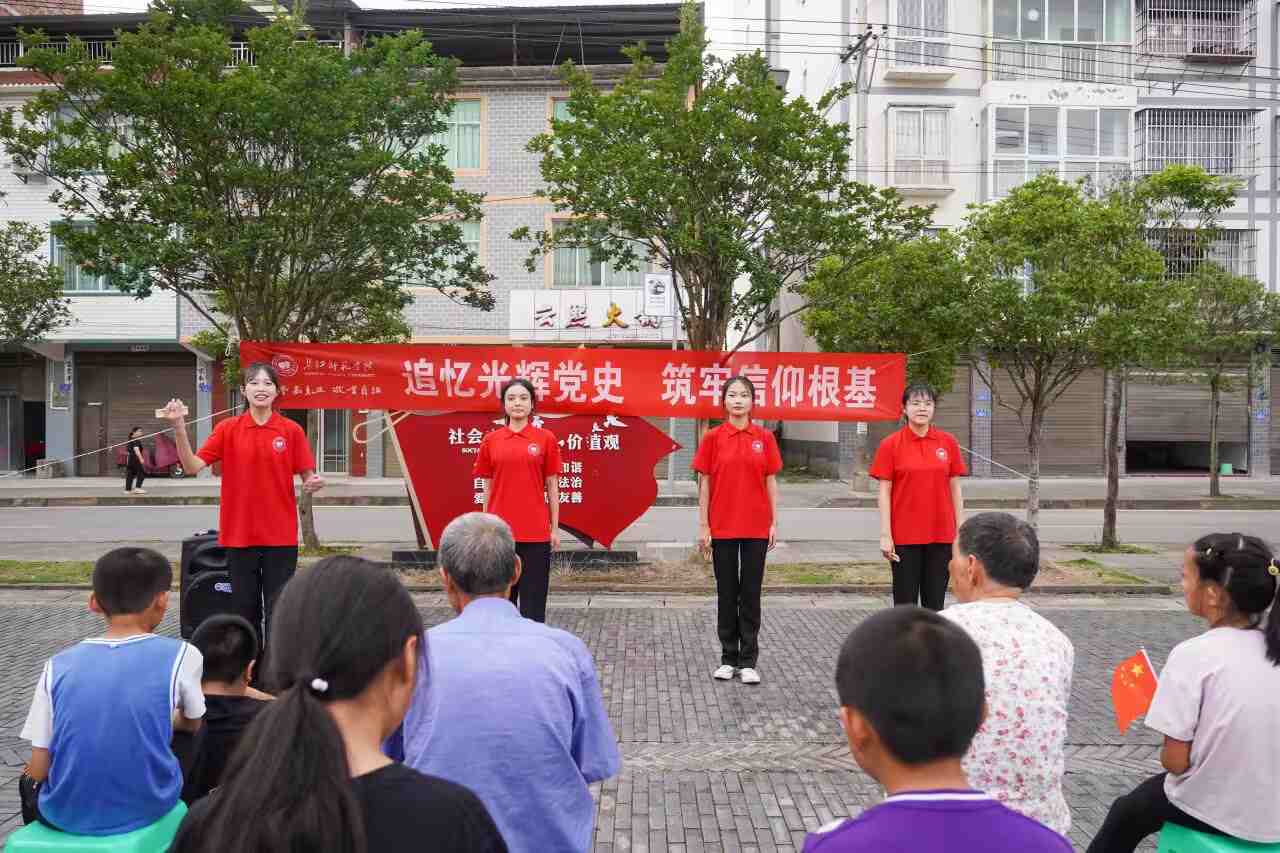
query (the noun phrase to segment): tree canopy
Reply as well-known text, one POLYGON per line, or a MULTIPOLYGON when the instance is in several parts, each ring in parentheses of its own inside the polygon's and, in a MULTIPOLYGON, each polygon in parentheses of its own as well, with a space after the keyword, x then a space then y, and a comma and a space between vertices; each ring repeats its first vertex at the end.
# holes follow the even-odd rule
POLYGON ((69 301, 64 294, 64 279, 62 271, 37 254, 48 239, 43 230, 27 223, 12 221, 0 225, 0 343, 19 345, 37 342, 70 321, 69 301))

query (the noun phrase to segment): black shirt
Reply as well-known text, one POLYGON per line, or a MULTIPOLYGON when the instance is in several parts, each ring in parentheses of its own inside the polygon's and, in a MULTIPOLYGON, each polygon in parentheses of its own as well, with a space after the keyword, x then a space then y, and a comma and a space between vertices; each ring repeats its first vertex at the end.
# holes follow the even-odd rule
MULTIPOLYGON (((422 774, 398 762, 353 779, 352 784, 365 816, 368 853, 420 853, 428 849, 436 853, 507 853, 507 847, 483 803, 468 789, 440 778, 422 774)), ((195 849, 196 825, 202 821, 209 805, 219 794, 215 793, 191 807, 170 848, 170 853, 189 853, 195 849)))
POLYGON ((243 732, 268 701, 245 696, 207 695, 203 730, 189 769, 185 773, 182 799, 189 804, 204 796, 217 787, 225 767, 243 732))
POLYGON ((138 459, 137 451, 142 451, 145 460, 145 450, 141 440, 136 439, 132 439, 128 441, 126 449, 126 462, 129 467, 139 468, 143 468, 143 462, 138 459))

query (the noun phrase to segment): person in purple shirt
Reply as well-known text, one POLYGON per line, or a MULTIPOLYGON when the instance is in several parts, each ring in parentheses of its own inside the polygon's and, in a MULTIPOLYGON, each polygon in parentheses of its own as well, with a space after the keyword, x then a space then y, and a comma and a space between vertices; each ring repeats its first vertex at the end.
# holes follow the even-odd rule
POLYGON ((581 640, 569 633, 522 617, 507 595, 519 578, 521 568, 510 526, 496 515, 474 512, 456 518, 443 532, 438 551, 443 586, 457 617, 428 631, 423 672, 398 739, 394 737, 387 750, 417 770, 463 785, 478 796, 493 817, 512 853, 586 852, 591 846, 595 807, 587 785, 616 775, 621 763, 615 737, 605 709, 591 654, 581 640))
POLYGON ((969 788, 961 762, 984 716, 984 680, 980 649, 962 628, 929 610, 911 605, 881 611, 862 622, 846 639, 838 656, 836 678, 840 720, 856 763, 886 790, 887 798, 856 817, 834 821, 806 837, 803 853, 851 853, 858 850, 894 853, 1071 853, 1072 847, 1063 836, 999 803, 987 794, 969 788))

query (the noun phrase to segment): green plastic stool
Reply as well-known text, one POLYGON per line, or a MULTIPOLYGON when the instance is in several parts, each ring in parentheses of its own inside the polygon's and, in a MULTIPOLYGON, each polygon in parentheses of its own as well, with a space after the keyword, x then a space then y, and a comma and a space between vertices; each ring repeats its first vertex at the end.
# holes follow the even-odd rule
POLYGON ((40 823, 34 823, 23 827, 11 835, 4 847, 5 853, 166 853, 187 811, 186 805, 180 801, 171 811, 155 823, 128 833, 108 836, 85 836, 55 831, 40 823))
POLYGON ((1172 823, 1165 823, 1160 831, 1158 853, 1280 853, 1280 843, 1256 843, 1210 834, 1203 833, 1172 823))

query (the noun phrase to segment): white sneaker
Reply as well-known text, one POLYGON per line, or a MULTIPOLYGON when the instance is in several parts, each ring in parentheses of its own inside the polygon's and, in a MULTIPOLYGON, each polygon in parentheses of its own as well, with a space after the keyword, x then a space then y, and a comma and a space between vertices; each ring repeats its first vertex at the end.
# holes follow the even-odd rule
POLYGON ((129 495, 133 493, 133 491, 129 489, 124 489, 123 492, 125 495, 129 495))
POLYGON ((140 488, 135 488, 132 493, 136 495, 145 495, 146 491, 140 488))
POLYGON ((729 665, 725 664, 716 669, 713 674, 713 678, 717 680, 731 680, 735 674, 735 668, 729 665))
POLYGON ((739 675, 742 683, 755 685, 761 683, 761 678, 757 670, 747 666, 739 671, 739 675))

